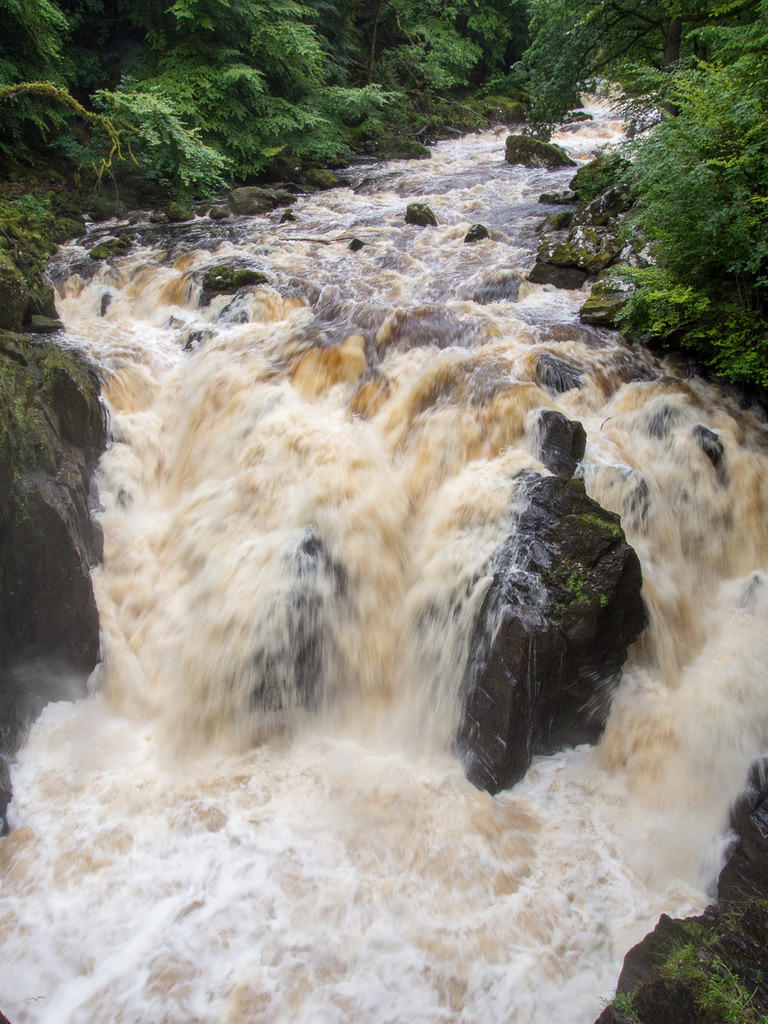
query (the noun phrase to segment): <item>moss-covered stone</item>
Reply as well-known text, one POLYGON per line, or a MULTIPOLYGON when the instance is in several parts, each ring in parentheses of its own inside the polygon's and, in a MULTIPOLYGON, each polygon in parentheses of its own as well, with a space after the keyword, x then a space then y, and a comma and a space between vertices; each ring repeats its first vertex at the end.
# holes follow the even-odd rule
POLYGON ((305 183, 312 188, 322 190, 326 190, 338 187, 342 184, 341 179, 331 171, 326 168, 309 166, 303 170, 303 178, 305 183))
POLYGON ((4 253, 0 251, 0 329, 16 331, 21 330, 29 295, 27 287, 21 274, 10 257, 4 253))
POLYGON ((408 159, 428 159, 432 156, 430 149, 415 138, 403 135, 385 133, 362 144, 363 151, 382 160, 408 159))
POLYGON ((561 267, 576 267, 591 275, 599 273, 615 260, 620 250, 618 240, 612 232, 605 229, 576 225, 565 238, 546 236, 540 242, 537 255, 539 261, 561 267))
POLYGON ((230 212, 228 208, 222 205, 213 205, 208 212, 209 218, 213 220, 222 220, 227 218, 230 216, 230 212))
POLYGON ((89 256, 95 260, 109 260, 125 254, 131 246, 131 237, 124 233, 117 236, 107 238, 92 248, 89 252, 89 256))
POLYGON ((581 203, 587 204, 609 189, 614 188, 621 184, 625 173, 629 166, 629 162, 617 153, 605 153, 599 155, 592 160, 580 167, 570 184, 570 188, 574 191, 581 203))
POLYGON ((204 276, 202 286, 202 298, 204 303, 209 302, 216 294, 234 294, 240 289, 266 283, 267 279, 263 273, 251 268, 238 268, 227 265, 218 265, 209 269, 204 276))
POLYGON ((513 134, 507 137, 505 148, 505 158, 508 163, 533 168, 543 168, 554 169, 562 167, 576 166, 576 164, 561 147, 551 143, 547 143, 528 135, 513 134))
POLYGON ((507 125, 519 124, 525 122, 528 110, 527 105, 520 100, 498 95, 485 98, 479 106, 479 111, 487 120, 507 125))
POLYGON ((194 211, 190 208, 186 207, 175 201, 169 204, 167 211, 168 220, 173 223, 185 222, 194 219, 194 211))
POLYGON ((427 204, 418 202, 408 204, 405 215, 405 222, 409 224, 420 226, 437 226, 437 218, 432 210, 427 204))
POLYGON ((464 243, 473 243, 480 240, 487 239, 489 235, 488 229, 482 223, 477 223, 471 226, 464 238, 464 243))
POLYGON ((251 216, 266 213, 280 206, 289 205, 295 201, 295 195, 283 189, 273 189, 256 186, 244 186, 232 190, 228 197, 229 206, 233 213, 243 216, 251 216))
POLYGON ((588 298, 581 308, 579 315, 582 322, 594 326, 615 326, 616 316, 625 305, 634 291, 633 287, 627 279, 607 271, 600 275, 594 285, 588 298))

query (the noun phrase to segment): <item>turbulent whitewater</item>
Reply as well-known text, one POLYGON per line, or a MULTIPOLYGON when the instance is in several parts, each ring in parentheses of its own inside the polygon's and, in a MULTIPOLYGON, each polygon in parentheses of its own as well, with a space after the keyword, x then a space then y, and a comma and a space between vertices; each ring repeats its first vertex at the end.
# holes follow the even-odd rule
MULTIPOLYGON (((436 145, 431 161, 356 167, 346 188, 297 199, 292 222, 274 214, 166 229, 134 225, 139 246, 93 275, 87 243, 64 247, 54 268, 66 343, 86 352, 100 371, 113 440, 98 470, 105 559, 94 575, 102 626, 102 659, 83 701, 48 705, 13 766, 12 833, 0 844, 0 1007, 15 1024, 47 1022, 292 1022, 589 1024, 610 997, 624 953, 665 913, 701 910, 725 849, 728 810, 753 758, 768 748, 768 436, 764 422, 720 391, 577 319, 584 294, 529 284, 542 192, 565 186, 571 172, 529 171, 504 164, 504 134, 488 133, 436 145), (522 783, 494 798, 468 784, 452 752, 472 618, 486 590, 488 561, 508 526, 518 473, 540 465, 532 425, 540 408, 555 408, 583 424, 589 436, 581 472, 589 495, 617 513, 641 561, 651 625, 632 651, 601 743, 536 760, 522 783), (222 263, 258 269, 268 283, 203 302, 204 273, 222 263), (561 393, 541 386, 535 368, 543 353, 563 359, 580 373, 582 386, 561 393), (437 228, 405 225, 405 204, 415 197, 433 206, 437 228), (696 440, 699 426, 717 435, 724 451, 717 467, 696 440), (488 225, 490 238, 468 245, 462 240, 475 221, 488 225)), ((558 138, 579 161, 619 135, 620 126, 595 107, 596 120, 558 138)))

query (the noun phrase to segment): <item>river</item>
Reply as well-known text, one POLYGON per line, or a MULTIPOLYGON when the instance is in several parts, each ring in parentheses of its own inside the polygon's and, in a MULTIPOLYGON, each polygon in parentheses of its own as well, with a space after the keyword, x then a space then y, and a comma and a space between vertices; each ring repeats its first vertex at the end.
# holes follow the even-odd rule
MULTIPOLYGON (((612 994, 624 954, 664 913, 682 915, 703 909, 725 850, 728 810, 754 758, 768 747, 768 443, 765 423, 721 390, 577 320, 584 294, 530 284, 543 192, 565 187, 573 171, 527 170, 504 163, 504 131, 438 143, 430 161, 354 166, 347 187, 299 197, 287 222, 281 213, 163 229, 138 224, 139 246, 93 275, 83 270, 91 240, 62 247, 53 267, 66 344, 85 350, 100 372, 112 438, 98 477, 105 560, 93 573, 102 625, 102 661, 81 701, 48 705, 13 765, 12 833, 0 844, 0 1007, 15 1024, 211 1024, 437 1024, 589 1024, 612 994), (616 512, 640 557, 651 625, 632 650, 601 744, 537 758, 522 782, 494 798, 471 787, 451 752, 472 613, 483 596, 483 569, 505 529, 518 472, 538 468, 531 417, 544 406, 583 422, 588 439, 581 472, 589 495, 616 512), (268 283, 202 303, 203 272, 222 263, 259 269, 268 283), (583 386, 558 394, 539 385, 535 369, 542 353, 564 359, 581 373, 583 386), (404 208, 414 198, 431 204, 438 227, 406 226, 404 208), (718 471, 697 442, 698 424, 719 435, 725 458, 718 471), (475 221, 488 226, 490 238, 468 245, 463 237, 475 221)), ((594 104, 595 120, 556 137, 580 161, 622 133, 608 110, 594 104)))

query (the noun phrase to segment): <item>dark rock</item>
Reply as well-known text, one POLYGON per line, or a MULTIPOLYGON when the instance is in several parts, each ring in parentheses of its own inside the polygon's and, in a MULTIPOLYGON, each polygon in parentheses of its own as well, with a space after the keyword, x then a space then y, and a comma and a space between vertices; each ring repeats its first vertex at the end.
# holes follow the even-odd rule
MULTIPOLYGON (((768 759, 758 760, 752 767, 744 793, 732 809, 731 824, 738 836, 719 878, 716 901, 701 916, 677 921, 663 914, 654 930, 627 953, 616 991, 630 997, 635 1018, 643 1022, 669 1021, 679 1024, 716 1024, 723 1019, 708 993, 741 990, 742 1009, 734 1004, 729 1020, 759 1021, 768 1013, 768 793, 768 759), (670 972, 665 968, 670 956, 685 946, 694 946, 694 968, 682 977, 680 969, 670 972)), ((756 574, 745 590, 747 607, 754 584, 765 585, 756 574)))
POLYGON ((488 304, 505 301, 512 302, 517 301, 520 286, 522 279, 518 273, 512 272, 502 272, 496 274, 475 291, 471 299, 478 304, 488 304))
POLYGON ((537 380, 542 386, 555 393, 563 393, 575 388, 581 388, 584 384, 583 370, 573 364, 561 358, 545 352, 540 354, 537 358, 536 371, 537 380))
POLYGON ((352 252, 356 252, 365 247, 367 243, 358 238, 354 238, 349 242, 348 247, 352 252))
POLYGON ((170 223, 170 218, 168 213, 160 211, 154 211, 150 214, 149 219, 150 223, 156 225, 162 225, 170 223))
POLYGON ((228 200, 231 210, 238 215, 250 216, 268 212, 280 206, 289 205, 295 201, 296 196, 286 190, 276 189, 271 189, 255 186, 244 186, 233 190, 229 195, 228 200))
POLYGON ((227 265, 219 265, 209 269, 204 276, 202 284, 202 303, 207 304, 215 296, 219 294, 234 294, 240 289, 266 283, 267 279, 263 273, 254 269, 245 267, 238 268, 227 265))
POLYGON ((571 420, 558 411, 549 409, 539 411, 534 429, 534 435, 538 457, 543 464, 554 474, 565 479, 572 477, 578 463, 584 456, 586 441, 586 433, 582 424, 571 420))
POLYGON ((106 239, 91 249, 88 255, 95 260, 108 260, 125 254, 131 246, 131 239, 127 234, 122 234, 116 237, 111 237, 106 239))
POLYGON ((295 222, 297 219, 291 210, 287 210, 280 215, 279 223, 284 223, 295 222))
POLYGON ((8 824, 6 815, 8 806, 12 798, 12 787, 10 773, 5 759, 0 755, 0 838, 8 834, 8 824))
POLYGON ((343 568, 332 559, 313 527, 308 527, 304 537, 286 564, 287 583, 271 601, 267 601, 264 616, 266 627, 258 630, 258 635, 267 639, 266 644, 252 652, 253 676, 258 682, 251 694, 251 708, 269 711, 283 711, 295 708, 316 708, 328 694, 336 676, 333 667, 338 656, 333 646, 331 622, 338 617, 338 602, 346 595, 347 579, 343 568), (282 624, 280 629, 268 628, 273 619, 282 624))
POLYGON ((551 752, 565 746, 595 741, 601 733, 629 645, 646 625, 646 612, 640 595, 641 569, 635 552, 626 542, 617 517, 590 500, 579 481, 523 473, 515 497, 523 503, 511 531, 493 557, 489 572, 493 577, 475 625, 465 680, 464 707, 457 743, 469 780, 493 793, 523 776, 534 754, 551 752))
POLYGON ((565 267, 542 261, 538 261, 529 273, 528 280, 536 284, 549 284, 559 288, 576 290, 582 287, 590 275, 584 270, 573 267, 565 267))
POLYGON ((701 449, 714 468, 718 481, 722 485, 726 485, 728 481, 728 476, 725 459, 725 452, 722 440, 718 435, 700 423, 693 427, 693 434, 701 449))
POLYGON ((31 344, 18 335, 0 335, 0 638, 0 747, 12 751, 18 744, 29 721, 52 695, 61 696, 61 687, 70 677, 82 679, 94 668, 99 652, 99 623, 89 571, 101 555, 101 532, 91 520, 89 508, 89 479, 106 441, 106 426, 96 376, 80 355, 47 342, 31 344))
POLYGON ((208 210, 208 215, 211 220, 220 220, 227 219, 230 215, 230 211, 226 206, 220 205, 214 205, 208 210))
POLYGON ((113 295, 109 292, 102 293, 100 304, 100 313, 101 317, 105 316, 110 305, 113 299, 113 295))
POLYGON ((435 215, 431 208, 425 203, 416 202, 408 204, 405 215, 405 223, 421 226, 437 226, 437 220, 435 215))
POLYGON ((576 166, 576 162, 572 160, 562 148, 553 144, 544 142, 528 135, 513 135, 507 137, 505 148, 505 156, 506 162, 531 168, 546 168, 553 169, 561 167, 576 166))
POLYGON ((471 226, 464 238, 464 243, 472 243, 489 237, 489 233, 487 228, 482 224, 478 223, 471 226))

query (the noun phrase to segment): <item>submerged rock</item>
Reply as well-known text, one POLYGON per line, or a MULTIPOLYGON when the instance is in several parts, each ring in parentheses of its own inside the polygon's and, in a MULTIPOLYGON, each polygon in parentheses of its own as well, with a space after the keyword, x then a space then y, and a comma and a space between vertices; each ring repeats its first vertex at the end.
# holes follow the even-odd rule
POLYGON ((505 148, 505 159, 507 163, 520 165, 531 168, 548 168, 553 169, 563 167, 576 166, 576 162, 572 160, 562 148, 551 143, 544 142, 531 136, 514 134, 507 137, 505 148))
POLYGON ((58 682, 69 692, 72 677, 86 678, 97 662, 99 650, 99 623, 89 571, 101 555, 101 534, 89 515, 89 479, 106 441, 106 426, 96 376, 80 355, 50 343, 29 343, 21 335, 0 334, 0 600, 0 749, 14 750, 29 720, 52 696, 60 696, 58 682))
POLYGON ((602 730, 629 645, 646 626, 646 612, 640 593, 642 580, 639 559, 624 537, 618 517, 588 498, 580 481, 541 476, 530 472, 523 474, 517 491, 521 506, 509 535, 496 551, 489 569, 492 579, 475 626, 466 676, 462 719, 457 743, 469 780, 493 793, 514 783, 525 773, 534 755, 585 742, 595 742, 602 730))

